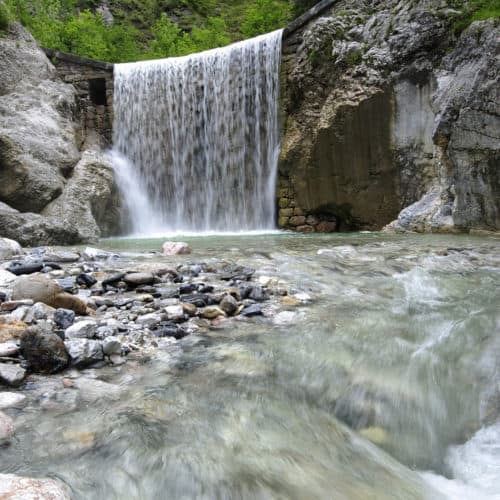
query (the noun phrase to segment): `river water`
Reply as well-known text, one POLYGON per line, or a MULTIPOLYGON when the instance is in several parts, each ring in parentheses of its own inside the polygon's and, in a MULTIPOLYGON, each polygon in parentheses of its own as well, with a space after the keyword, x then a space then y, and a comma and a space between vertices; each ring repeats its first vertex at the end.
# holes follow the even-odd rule
MULTIPOLYGON (((200 335, 192 335, 156 353, 146 362, 131 361, 121 367, 87 371, 87 375, 119 386, 119 391, 67 401, 74 388, 48 402, 35 397, 16 418, 17 441, 0 452, 1 470, 26 475, 57 476, 70 484, 76 499, 318 499, 500 499, 500 237, 445 236, 400 236, 376 234, 328 235, 262 235, 188 238, 194 254, 172 258, 149 256, 150 260, 199 262, 216 258, 230 260, 257 268, 257 275, 275 277, 293 292, 310 295, 310 302, 267 318, 225 322, 200 335)), ((158 249, 162 240, 118 240, 103 242, 105 247, 128 252, 128 260, 140 259, 139 252, 158 249)))

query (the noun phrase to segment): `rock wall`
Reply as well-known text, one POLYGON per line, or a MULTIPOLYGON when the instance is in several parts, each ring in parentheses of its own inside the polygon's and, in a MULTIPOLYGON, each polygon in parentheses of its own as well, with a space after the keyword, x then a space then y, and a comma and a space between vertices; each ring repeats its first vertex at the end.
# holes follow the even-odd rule
POLYGON ((499 155, 498 46, 498 26, 492 21, 476 22, 457 38, 450 27, 458 14, 447 1, 378 0, 373 2, 340 1, 308 25, 285 40, 283 63, 283 112, 284 132, 280 162, 279 223, 281 227, 304 230, 289 213, 298 206, 301 217, 319 222, 306 230, 320 230, 319 223, 336 221, 336 230, 359 229, 409 231, 467 231, 471 229, 500 229, 499 155))
POLYGON ((5 36, 0 37, 0 236, 15 239, 25 245, 54 244, 69 244, 94 240, 118 228, 117 196, 112 169, 100 148, 102 141, 97 133, 93 138, 87 132, 76 88, 63 82, 50 61, 27 32, 18 25, 12 24, 5 36))

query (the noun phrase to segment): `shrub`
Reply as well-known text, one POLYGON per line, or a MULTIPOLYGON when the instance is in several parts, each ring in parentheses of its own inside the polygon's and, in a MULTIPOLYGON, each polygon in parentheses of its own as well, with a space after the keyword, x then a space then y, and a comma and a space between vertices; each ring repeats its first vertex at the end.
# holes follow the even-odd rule
POLYGON ((9 11, 6 5, 2 2, 0 2, 0 30, 3 30, 2 31, 7 29, 10 23, 11 19, 9 11))

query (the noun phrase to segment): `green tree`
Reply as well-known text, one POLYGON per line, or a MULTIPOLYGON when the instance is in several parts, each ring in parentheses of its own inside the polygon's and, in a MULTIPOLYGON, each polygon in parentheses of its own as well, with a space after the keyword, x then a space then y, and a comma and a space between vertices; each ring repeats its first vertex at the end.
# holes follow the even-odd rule
POLYGON ((192 43, 187 34, 183 32, 177 25, 163 13, 160 18, 154 26, 152 32, 154 37, 151 41, 147 53, 147 58, 159 58, 180 56, 188 54, 192 51, 192 43))
POLYGON ((254 0, 246 10, 244 20, 241 27, 242 34, 246 37, 251 37, 270 32, 285 26, 291 20, 292 14, 292 7, 290 3, 276 0, 254 0))
POLYGON ((194 27, 190 35, 191 43, 191 48, 196 52, 207 50, 217 47, 228 45, 231 41, 230 37, 227 31, 227 27, 225 22, 222 18, 208 17, 207 25, 202 28, 194 27))

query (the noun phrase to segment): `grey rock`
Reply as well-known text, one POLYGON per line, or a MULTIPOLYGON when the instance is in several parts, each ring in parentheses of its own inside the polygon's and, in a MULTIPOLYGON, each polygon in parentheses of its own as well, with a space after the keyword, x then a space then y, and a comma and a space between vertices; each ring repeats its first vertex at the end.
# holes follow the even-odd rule
POLYGON ((26 370, 19 366, 20 365, 0 363, 0 383, 10 386, 15 387, 19 386, 23 381, 26 374, 26 370))
POLYGON ((129 285, 133 286, 148 285, 154 283, 155 279, 151 273, 129 273, 124 276, 123 280, 129 285))
POLYGON ((28 323, 32 323, 33 321, 51 319, 53 318, 55 312, 54 308, 42 302, 37 302, 30 308, 24 319, 28 323))
POLYGON ((87 320, 83 321, 80 321, 67 328, 65 331, 65 339, 76 339, 80 338, 92 339, 95 335, 97 331, 98 326, 96 322, 92 320, 87 320))
POLYGON ((263 314, 261 307, 256 304, 254 304, 244 308, 241 314, 242 316, 249 317, 258 316, 263 314))
POLYGON ((105 260, 113 257, 115 254, 96 248, 90 247, 86 247, 84 250, 82 255, 84 259, 93 261, 96 260, 105 260))
POLYGON ((0 238, 0 260, 10 259, 15 256, 24 254, 22 248, 18 242, 8 238, 0 238))
POLYGON ((170 242, 168 241, 162 244, 163 255, 183 255, 192 253, 192 249, 187 243, 183 242, 170 242))
POLYGON ((122 349, 122 344, 118 338, 113 336, 110 336, 105 338, 102 342, 102 346, 104 354, 108 356, 115 354, 120 354, 122 349))
POLYGON ((79 390, 81 399, 86 402, 91 403, 100 401, 104 399, 113 400, 118 400, 123 393, 124 389, 118 385, 112 384, 88 377, 80 377, 75 380, 75 387, 79 390))
POLYGON ((12 357, 17 355, 20 351, 20 349, 18 345, 12 342, 6 342, 4 343, 0 343, 0 357, 12 357))
POLYGON ((85 339, 71 339, 64 342, 71 359, 71 363, 77 368, 84 368, 104 359, 104 354, 102 346, 98 341, 85 339))
POLYGON ((51 262, 70 263, 79 261, 80 257, 79 253, 68 251, 58 251, 50 250, 44 253, 43 258, 44 262, 51 262))
MULTIPOLYGON (((152 329, 159 325, 161 321, 161 316, 155 313, 146 314, 138 317, 136 323, 146 328, 152 329)), ((178 316, 179 311, 176 308, 176 314, 174 314, 172 318, 168 319, 173 319, 178 316)), ((178 307, 177 305, 172 307, 178 307)), ((168 316, 168 311, 167 314, 168 316)))
POLYGON ((69 357, 63 341, 59 336, 48 329, 37 325, 29 328, 22 334, 20 346, 30 369, 35 372, 50 374, 60 371, 67 367, 69 361, 69 357))
POLYGON ((59 308, 55 310, 54 317, 54 321, 57 326, 62 329, 66 329, 72 325, 74 321, 75 317, 75 312, 69 309, 59 308))
POLYGON ((37 479, 17 476, 12 474, 0 474, 0 497, 7 498, 14 500, 42 499, 53 500, 71 500, 70 490, 61 482, 54 479, 37 479))
POLYGON ((24 394, 11 392, 0 392, 0 410, 11 408, 22 408, 26 403, 26 397, 24 394))
POLYGON ((238 303, 235 298, 228 294, 227 293, 222 300, 219 305, 220 309, 226 313, 227 315, 231 316, 237 312, 238 308, 238 303))
POLYGON ((174 306, 169 306, 165 308, 165 311, 167 315, 167 319, 171 321, 178 321, 184 319, 184 311, 182 305, 172 305, 174 306))
POLYGON ((0 269, 0 287, 7 287, 13 283, 16 279, 16 275, 10 272, 3 269, 0 269))

